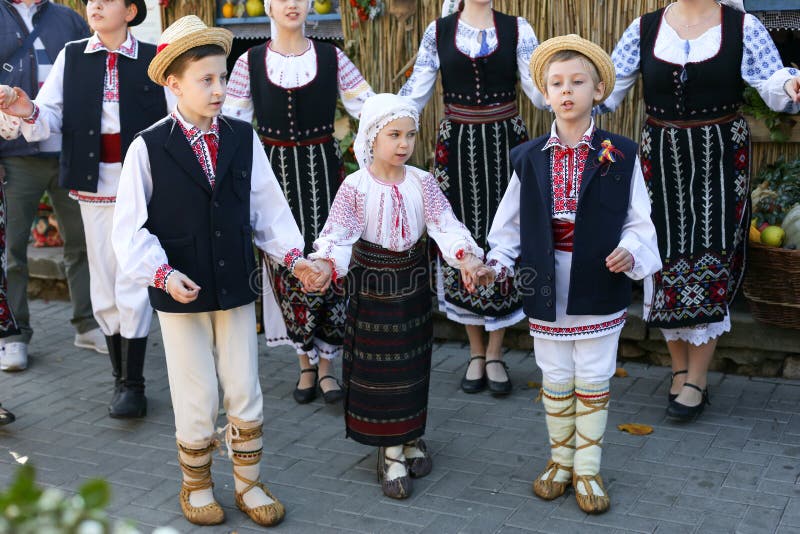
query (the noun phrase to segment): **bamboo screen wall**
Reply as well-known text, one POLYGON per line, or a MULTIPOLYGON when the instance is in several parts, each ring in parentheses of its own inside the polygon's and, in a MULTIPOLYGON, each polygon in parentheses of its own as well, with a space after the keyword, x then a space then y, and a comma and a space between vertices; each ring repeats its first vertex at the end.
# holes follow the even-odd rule
MULTIPOLYGON (((386 0, 387 13, 374 21, 356 25, 355 11, 348 6, 347 0, 340 0, 347 51, 376 91, 397 92, 406 79, 406 71, 410 69, 422 35, 427 25, 441 14, 441 0, 386 0)), ((494 0, 494 7, 498 10, 513 15, 524 16, 532 25, 540 42, 550 37, 570 33, 577 33, 601 45, 610 53, 627 26, 638 16, 666 5, 668 0, 494 0)), ((629 93, 623 104, 614 113, 599 118, 598 125, 638 140, 643 111, 641 89, 639 85, 629 93)), ((438 121, 442 114, 441 89, 437 82, 437 92, 425 109, 421 122, 421 132, 415 160, 417 164, 429 163, 432 159, 438 121)), ((800 157, 800 144, 754 143, 754 170, 764 161, 771 162, 783 153, 787 157, 800 157)), ((532 137, 546 133, 552 120, 550 114, 535 109, 522 93, 519 98, 521 111, 532 137)))

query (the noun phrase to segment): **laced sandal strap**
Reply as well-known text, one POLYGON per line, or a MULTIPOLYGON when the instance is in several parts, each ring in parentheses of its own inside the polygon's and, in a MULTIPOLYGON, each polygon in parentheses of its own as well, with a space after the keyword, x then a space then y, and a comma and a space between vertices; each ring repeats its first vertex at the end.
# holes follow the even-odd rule
POLYGON ((234 477, 243 483, 247 485, 245 489, 241 492, 237 491, 238 495, 245 495, 247 492, 256 487, 259 486, 260 481, 258 478, 254 481, 249 479, 245 477, 240 474, 234 469, 233 471, 234 477))
POLYGON ((576 413, 576 417, 587 416, 607 409, 610 397, 606 396, 600 399, 594 400, 588 400, 578 396, 575 397, 586 407, 590 409, 580 413, 576 413))
POLYGON ((388 456, 384 453, 384 461, 388 461, 405 465, 406 464, 405 459, 401 460, 393 458, 388 456))
POLYGON ((477 355, 475 356, 471 356, 469 360, 469 364, 470 363, 474 360, 486 360, 486 357, 481 355, 477 355))
POLYGON ((182 486, 190 492, 198 490, 207 489, 213 487, 210 469, 212 464, 211 455, 215 449, 219 448, 219 442, 213 439, 207 446, 197 449, 190 448, 177 441, 177 444, 180 453, 178 456, 179 465, 182 471, 185 476, 182 482, 182 486), (208 456, 208 461, 200 465, 192 465, 183 460, 181 454, 194 458, 199 458, 204 456, 208 456), (186 480, 187 477, 192 480, 186 480))
POLYGON ((576 412, 573 404, 566 406, 561 410, 552 412, 545 409, 546 415, 554 417, 570 417, 575 416, 576 412))
POLYGON ((550 437, 551 445, 551 449, 562 447, 571 449, 575 449, 575 445, 569 443, 576 434, 576 430, 573 429, 569 436, 563 440, 556 440, 550 437))
POLYGON ((491 359, 486 361, 486 365, 493 364, 501 364, 507 372, 508 370, 508 365, 503 360, 495 359, 491 359))
POLYGON ((575 448, 576 451, 585 449, 589 447, 596 446, 602 449, 602 441, 604 436, 600 436, 600 437, 596 439, 592 439, 586 436, 579 431, 576 431, 577 436, 584 440, 586 443, 576 447, 575 448))
POLYGON ((595 496, 593 488, 591 482, 595 482, 603 491, 603 495, 607 496, 602 479, 599 474, 591 475, 581 475, 573 474, 573 486, 577 487, 577 482, 583 482, 584 488, 587 493, 587 496, 595 496))
POLYGON ((338 385, 340 385, 338 380, 335 376, 329 375, 325 375, 321 377, 319 377, 318 382, 321 383, 322 381, 327 379, 332 380, 338 385))
POLYGON ((263 430, 261 425, 258 426, 251 428, 246 428, 236 427, 238 432, 231 436, 231 444, 239 444, 263 437, 263 430))
POLYGON ((708 394, 708 388, 702 389, 698 386, 694 384, 686 382, 684 386, 694 389, 702 394, 703 403, 704 402, 709 405, 711 405, 708 394))
POLYGON ((319 370, 315 367, 311 367, 309 368, 301 369, 300 372, 301 374, 306 373, 317 373, 318 371, 319 370))
POLYGON ((572 473, 573 469, 571 466, 565 466, 552 460, 549 460, 544 472, 547 473, 547 478, 543 480, 553 481, 559 470, 567 472, 572 473))
POLYGON ((684 374, 688 374, 688 369, 684 369, 682 370, 676 371, 672 373, 672 377, 673 381, 678 375, 684 374))

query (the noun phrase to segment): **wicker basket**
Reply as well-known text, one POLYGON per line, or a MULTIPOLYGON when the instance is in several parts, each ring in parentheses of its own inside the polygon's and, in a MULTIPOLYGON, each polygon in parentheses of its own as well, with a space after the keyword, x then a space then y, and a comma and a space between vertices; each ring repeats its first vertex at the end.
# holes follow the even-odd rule
POLYGON ((748 252, 748 270, 744 282, 744 295, 748 300, 753 317, 762 322, 782 327, 800 330, 800 250, 791 250, 767 246, 750 242, 748 252))

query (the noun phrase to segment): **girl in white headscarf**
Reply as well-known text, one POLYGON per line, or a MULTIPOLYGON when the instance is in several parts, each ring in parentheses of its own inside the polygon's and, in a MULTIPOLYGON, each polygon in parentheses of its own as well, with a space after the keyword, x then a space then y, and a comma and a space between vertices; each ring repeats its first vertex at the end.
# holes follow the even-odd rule
POLYGON ((400 499, 408 497, 411 491, 411 477, 422 477, 430 472, 432 463, 421 437, 425 430, 433 332, 426 234, 436 241, 445 260, 456 269, 469 269, 482 265, 483 252, 456 217, 431 174, 405 164, 413 152, 418 124, 418 113, 412 101, 395 95, 379 93, 365 103, 354 147, 361 169, 347 177, 337 194, 321 235, 314 243, 315 252, 309 255, 329 278, 320 280, 319 284, 347 276, 348 304, 343 362, 344 400, 347 435, 360 443, 378 446, 378 476, 386 496, 400 499))
MULTIPOLYGON (((341 50, 331 44, 306 38, 304 32, 305 22, 313 1, 309 0, 265 0, 266 13, 270 18, 271 38, 264 44, 252 48, 238 58, 230 78, 223 113, 247 121, 256 120, 258 133, 305 241, 305 253, 310 253, 312 242, 319 234, 339 185, 344 177, 344 168, 337 140, 332 137, 337 98, 341 99, 349 114, 357 118, 364 100, 373 93, 359 71, 341 50)), ((265 260, 264 279, 264 326, 268 345, 293 345, 298 353, 300 374, 293 396, 298 403, 312 402, 316 397, 318 384, 326 403, 339 401, 342 394, 332 369, 332 360, 340 353, 344 326, 344 299, 330 292, 310 294, 303 293, 301 284, 281 265, 265 260)))
MULTIPOLYGON (((418 110, 422 110, 432 95, 437 77, 440 70, 444 92, 445 115, 440 124, 435 154, 435 177, 457 215, 470 230, 478 243, 485 247, 490 226, 512 173, 509 157, 509 150, 528 139, 528 133, 516 105, 517 83, 538 108, 546 105, 530 77, 529 62, 538 41, 533 29, 523 17, 511 16, 492 10, 492 0, 445 0, 441 17, 428 26, 422 39, 412 74, 398 94, 413 98, 418 110)), ((507 395, 512 389, 502 357, 504 329, 523 319, 522 302, 516 281, 512 278, 470 294, 456 270, 439 261, 437 290, 440 309, 452 320, 465 325, 469 339, 471 356, 461 387, 467 393, 477 393, 488 387, 494 396, 507 395)))

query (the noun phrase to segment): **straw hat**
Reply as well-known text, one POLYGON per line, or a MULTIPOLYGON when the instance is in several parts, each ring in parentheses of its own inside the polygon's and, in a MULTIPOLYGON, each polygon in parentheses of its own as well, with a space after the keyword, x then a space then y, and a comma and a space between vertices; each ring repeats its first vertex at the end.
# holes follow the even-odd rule
MULTIPOLYGON (((133 0, 132 2, 137 8, 137 13, 135 17, 126 25, 129 27, 137 26, 138 25, 145 20, 147 13, 147 9, 145 0, 133 0)), ((84 5, 88 4, 88 0, 83 0, 84 5)))
POLYGON ((587 57, 596 67, 601 80, 605 83, 605 90, 601 100, 605 100, 612 92, 615 85, 616 76, 613 62, 605 50, 596 44, 583 38, 576 34, 570 34, 549 39, 540 44, 535 50, 530 61, 530 72, 533 80, 540 92, 546 94, 545 68, 552 56, 559 52, 570 50, 577 52, 587 57))
POLYGON ((165 72, 172 62, 183 53, 190 49, 205 45, 216 45, 222 48, 226 56, 230 53, 233 38, 233 34, 227 29, 206 26, 196 15, 188 15, 177 20, 164 30, 158 42, 156 55, 150 63, 148 70, 148 76, 156 83, 162 85, 166 84, 165 72))

